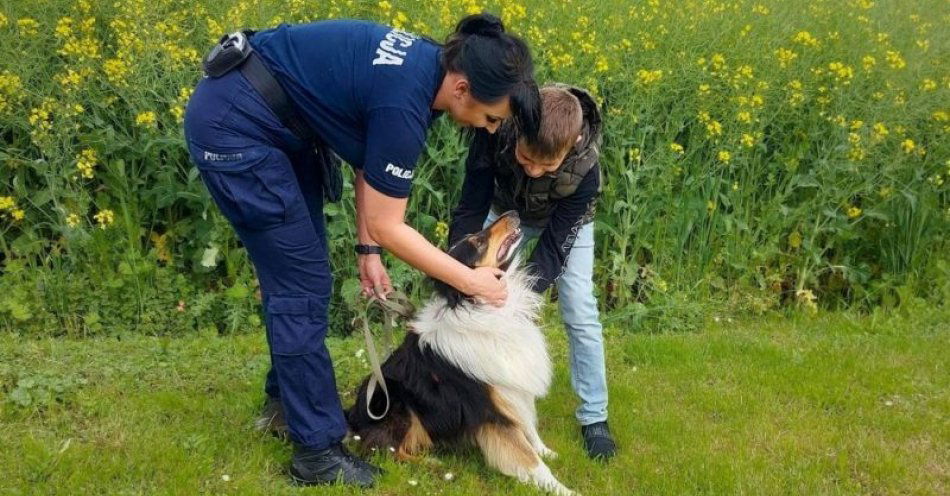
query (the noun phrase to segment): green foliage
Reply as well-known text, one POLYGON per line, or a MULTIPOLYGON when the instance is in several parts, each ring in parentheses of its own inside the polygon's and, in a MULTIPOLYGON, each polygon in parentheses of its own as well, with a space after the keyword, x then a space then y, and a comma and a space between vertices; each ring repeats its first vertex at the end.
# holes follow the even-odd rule
POLYGON ((84 378, 72 376, 52 376, 41 374, 27 374, 21 376, 16 380, 15 385, 7 394, 7 400, 17 407, 31 409, 43 409, 55 403, 62 404, 66 403, 70 394, 77 388, 88 383, 84 378))
MULTIPOLYGON (((604 310, 684 328, 698 314, 688 302, 712 298, 758 312, 788 304, 814 311, 819 307, 895 305, 907 294, 929 294, 945 260, 950 226, 948 123, 947 29, 939 29, 942 1, 765 1, 604 2, 474 0, 457 4, 438 2, 246 2, 52 0, 8 3, 0 8, 0 55, 8 62, 0 72, 0 283, 0 326, 20 332, 77 335, 108 333, 116 322, 137 322, 136 332, 164 333, 215 326, 221 333, 260 323, 253 271, 231 228, 220 215, 188 159, 181 132, 181 117, 191 89, 200 77, 199 57, 221 33, 240 28, 345 16, 370 18, 441 38, 467 11, 492 10, 533 47, 539 81, 562 81, 586 87, 598 97, 605 115, 605 135, 601 163, 605 181, 597 218, 598 261, 595 277, 604 310)), ((458 196, 466 143, 450 122, 438 122, 430 132, 428 148, 419 164, 406 220, 430 240, 444 244, 444 225, 458 196)), ((337 290, 331 316, 336 331, 344 331, 353 311, 339 290, 356 278, 352 183, 347 182, 344 202, 325 208, 337 290)), ((427 292, 420 273, 390 258, 390 275, 399 287, 418 298, 427 292)))

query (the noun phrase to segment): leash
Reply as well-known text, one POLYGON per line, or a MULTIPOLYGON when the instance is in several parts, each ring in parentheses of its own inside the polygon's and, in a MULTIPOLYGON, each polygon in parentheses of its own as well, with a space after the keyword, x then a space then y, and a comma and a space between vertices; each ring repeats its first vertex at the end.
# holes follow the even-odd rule
POLYGON ((414 307, 406 295, 398 291, 394 291, 384 300, 374 294, 370 296, 363 310, 362 318, 363 330, 366 346, 372 370, 367 387, 365 411, 372 420, 381 420, 388 414, 390 407, 390 397, 384 376, 381 369, 381 363, 369 325, 369 313, 374 304, 380 308, 383 319, 383 344, 387 358, 392 353, 391 333, 394 326, 395 317, 410 318, 414 312, 414 307), (370 404, 377 387, 381 389, 385 399, 385 407, 382 413, 377 416, 371 410, 370 404))

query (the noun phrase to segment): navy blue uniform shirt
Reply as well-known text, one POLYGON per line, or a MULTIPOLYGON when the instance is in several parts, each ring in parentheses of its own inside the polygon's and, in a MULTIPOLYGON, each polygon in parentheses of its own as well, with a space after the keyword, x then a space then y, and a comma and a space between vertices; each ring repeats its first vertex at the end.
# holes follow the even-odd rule
POLYGON ((389 196, 403 198, 409 195, 415 165, 425 145, 427 128, 438 114, 430 109, 444 76, 440 63, 441 47, 426 39, 389 27, 365 21, 334 20, 295 25, 281 25, 276 28, 256 33, 250 41, 311 126, 327 145, 343 159, 363 171, 366 182, 375 189, 389 196))

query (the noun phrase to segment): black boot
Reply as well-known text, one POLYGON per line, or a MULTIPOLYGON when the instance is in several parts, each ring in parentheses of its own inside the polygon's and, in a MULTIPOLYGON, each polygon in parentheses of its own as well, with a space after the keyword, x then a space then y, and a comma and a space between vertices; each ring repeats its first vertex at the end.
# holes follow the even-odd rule
POLYGON ((598 460, 606 460, 614 456, 616 451, 616 445, 611 435, 607 422, 603 421, 581 427, 583 437, 586 450, 590 458, 598 460))
POLYGON ((260 416, 255 422, 255 428, 260 431, 269 432, 276 437, 283 440, 289 439, 288 432, 288 427, 286 422, 282 405, 279 398, 268 396, 262 409, 260 416))
POLYGON ((305 485, 330 484, 338 481, 344 484, 368 488, 373 486, 380 469, 349 453, 340 442, 324 450, 314 450, 298 447, 293 456, 289 472, 292 479, 297 485, 305 485))

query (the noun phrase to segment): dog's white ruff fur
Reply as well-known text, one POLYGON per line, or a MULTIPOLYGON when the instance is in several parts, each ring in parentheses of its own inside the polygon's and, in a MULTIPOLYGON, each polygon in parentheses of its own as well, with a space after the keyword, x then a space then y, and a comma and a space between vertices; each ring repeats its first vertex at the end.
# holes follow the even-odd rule
POLYGON ((430 300, 418 314, 412 325, 420 337, 420 346, 427 346, 470 376, 488 384, 538 397, 546 395, 551 382, 552 368, 543 334, 536 321, 542 298, 530 288, 533 280, 524 270, 516 268, 519 260, 515 259, 503 277, 507 283, 508 299, 503 306, 462 304, 455 309, 446 309, 444 298, 436 296, 430 300))
MULTIPOLYGON (((470 376, 492 386, 514 410, 531 447, 540 457, 553 458, 557 455, 543 443, 538 433, 535 404, 536 399, 546 395, 552 379, 552 367, 543 334, 536 321, 541 305, 541 296, 532 290, 533 278, 524 270, 518 268, 520 260, 516 256, 503 277, 507 284, 508 298, 503 306, 463 304, 454 309, 447 308, 445 298, 434 296, 417 315, 411 326, 420 337, 419 347, 428 347, 470 376)), ((516 478, 557 494, 566 496, 574 493, 558 481, 544 462, 539 459, 538 465, 526 472, 513 474, 516 478)))

